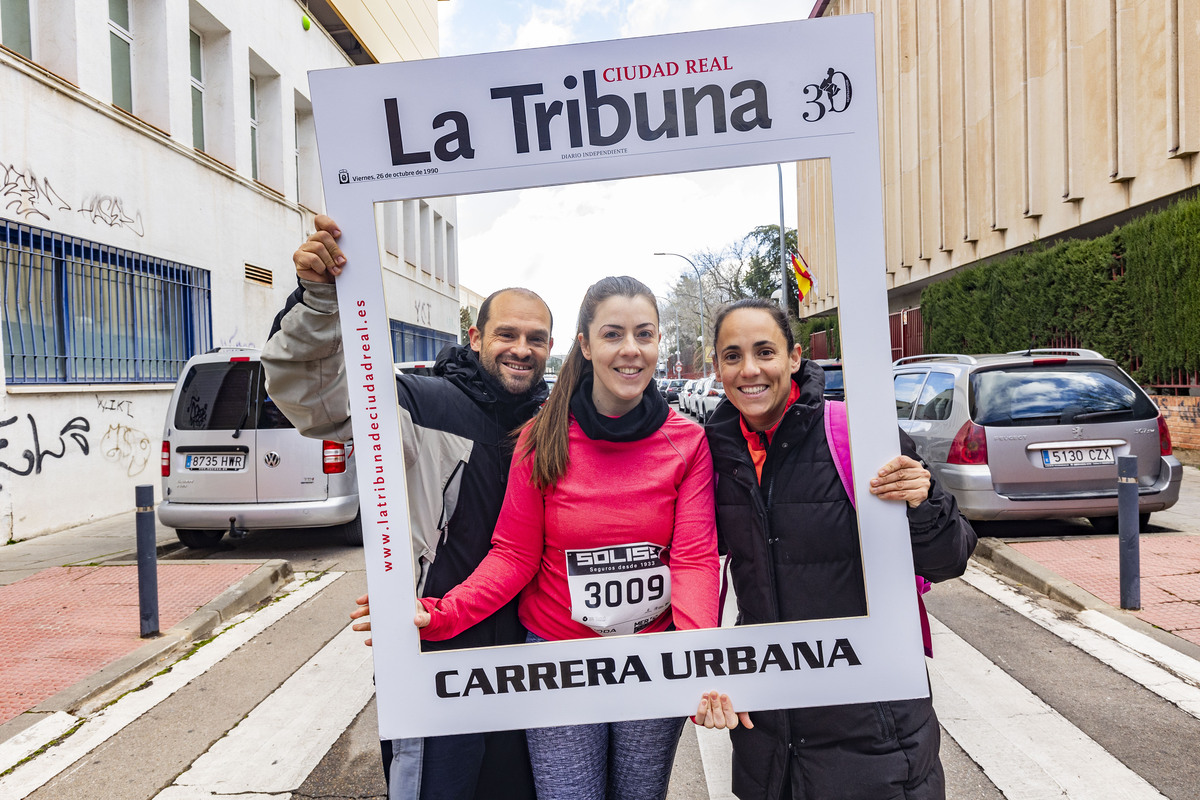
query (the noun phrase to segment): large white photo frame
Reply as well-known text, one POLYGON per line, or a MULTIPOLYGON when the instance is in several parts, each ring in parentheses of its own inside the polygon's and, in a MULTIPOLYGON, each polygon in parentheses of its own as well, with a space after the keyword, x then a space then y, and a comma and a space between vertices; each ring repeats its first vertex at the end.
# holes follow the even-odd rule
MULTIPOLYGON (((869 478, 900 449, 891 393, 872 17, 862 15, 313 72, 310 81, 327 211, 339 224, 349 266, 337 282, 354 429, 373 631, 380 737, 389 738, 682 715, 693 712, 702 690, 729 692, 739 709, 752 710, 919 697, 928 694, 904 505, 876 500, 868 491, 869 478), (828 158, 832 175, 842 343, 852 452, 869 611, 866 617, 423 653, 413 623, 413 569, 389 330, 375 227, 374 203, 814 159, 828 158), (675 98, 675 134, 651 138, 669 106, 667 91, 675 98)), ((571 318, 574 309, 553 309, 571 318)))

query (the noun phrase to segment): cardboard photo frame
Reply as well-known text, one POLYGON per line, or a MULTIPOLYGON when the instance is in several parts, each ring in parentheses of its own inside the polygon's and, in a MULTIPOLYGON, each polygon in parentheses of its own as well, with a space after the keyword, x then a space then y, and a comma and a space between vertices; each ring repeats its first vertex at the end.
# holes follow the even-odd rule
POLYGON ((741 711, 920 697, 928 694, 904 506, 875 499, 867 490, 871 474, 900 450, 892 397, 884 260, 873 20, 859 15, 313 72, 310 81, 327 211, 339 224, 349 265, 337 283, 354 432, 374 644, 380 737, 396 738, 692 714, 703 690, 728 692, 741 711), (375 227, 374 203, 796 161, 829 158, 832 179, 843 357, 853 463, 855 484, 869 611, 865 617, 421 653, 413 618, 413 568, 389 329, 375 227))

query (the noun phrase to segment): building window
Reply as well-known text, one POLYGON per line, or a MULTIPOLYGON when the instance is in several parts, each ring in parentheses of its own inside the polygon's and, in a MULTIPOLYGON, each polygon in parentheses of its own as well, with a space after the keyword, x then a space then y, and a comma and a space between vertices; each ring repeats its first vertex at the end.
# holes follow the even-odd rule
POLYGON ((294 130, 294 150, 295 172, 295 196, 298 203, 300 202, 301 194, 301 169, 300 160, 301 156, 300 137, 300 115, 298 111, 293 114, 294 130))
POLYGON ((198 150, 204 151, 205 147, 204 124, 204 96, 205 90, 203 64, 203 44, 201 36, 196 30, 190 29, 190 74, 192 109, 192 123, 193 147, 198 150))
POLYGON ((189 357, 212 346, 210 274, 205 270, 0 219, 0 289, 3 293, 4 357, 9 384, 133 382, 174 382, 189 357))
POLYGON ((314 119, 309 101, 300 94, 294 93, 295 122, 296 202, 310 209, 320 209, 322 201, 321 180, 318 167, 314 119))
POLYGON ((30 5, 29 0, 0 0, 0 42, 3 46, 32 60, 32 29, 30 5))
POLYGON ((394 320, 389 320, 395 362, 410 361, 425 361, 435 359, 444 345, 457 343, 457 336, 439 331, 394 320))
POLYGON ((254 180, 259 180, 259 158, 258 115, 257 82, 252 75, 249 80, 250 116, 250 143, 251 173, 254 180))
POLYGON ((128 112, 133 113, 132 62, 132 38, 128 0, 109 0, 110 59, 112 86, 112 103, 128 112))

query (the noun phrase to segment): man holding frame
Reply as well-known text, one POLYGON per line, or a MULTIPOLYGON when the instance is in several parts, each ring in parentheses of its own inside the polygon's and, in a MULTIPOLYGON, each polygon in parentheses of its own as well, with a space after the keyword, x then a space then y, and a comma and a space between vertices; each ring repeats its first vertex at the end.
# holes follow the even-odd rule
MULTIPOLYGON (((505 289, 490 295, 480 307, 478 322, 469 329, 470 344, 449 346, 440 353, 432 377, 397 375, 395 381, 401 421, 418 595, 440 596, 458 584, 486 555, 503 497, 513 447, 508 433, 531 417, 548 394, 543 377, 551 346, 552 315, 543 300, 528 289, 505 289)), ((334 282, 347 262, 337 243, 341 232, 332 218, 318 215, 315 231, 293 256, 300 285, 277 317, 262 357, 270 395, 303 435, 348 442, 352 435, 342 336, 334 282)), ((523 730, 381 740, 382 757, 390 800, 471 800, 476 797, 504 800, 534 800, 534 790, 523 730)), ((430 650, 517 644, 526 640, 514 602, 450 640, 425 645, 430 650)), ((383 451, 367 432, 360 438, 358 468, 371 475, 372 451, 383 451)), ((378 382, 391 384, 392 360, 386 356, 378 366, 378 382)), ((365 595, 355 617, 367 615, 365 595)), ((355 629, 370 630, 370 623, 359 623, 355 629)))

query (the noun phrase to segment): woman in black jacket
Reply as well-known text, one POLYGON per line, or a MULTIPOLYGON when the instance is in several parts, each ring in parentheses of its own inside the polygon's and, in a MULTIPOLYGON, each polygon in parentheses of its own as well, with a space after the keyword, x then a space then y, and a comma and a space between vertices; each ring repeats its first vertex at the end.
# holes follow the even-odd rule
MULTIPOLYGON (((739 625, 858 616, 867 614, 864 577, 855 510, 843 484, 824 432, 823 370, 802 358, 783 314, 771 302, 750 298, 725 307, 716 318, 714 360, 730 403, 721 403, 705 426, 718 478, 716 494, 719 540, 728 557, 739 608, 739 625)), ((733 791, 739 798, 771 800, 922 800, 945 797, 944 780, 938 753, 941 735, 930 697, 920 699, 750 713, 753 724, 730 731, 734 751, 733 791)), ((910 438, 901 433, 902 451, 871 480, 871 493, 884 499, 906 501, 916 573, 933 582, 962 575, 977 538, 950 495, 941 491, 918 460, 910 438)))

